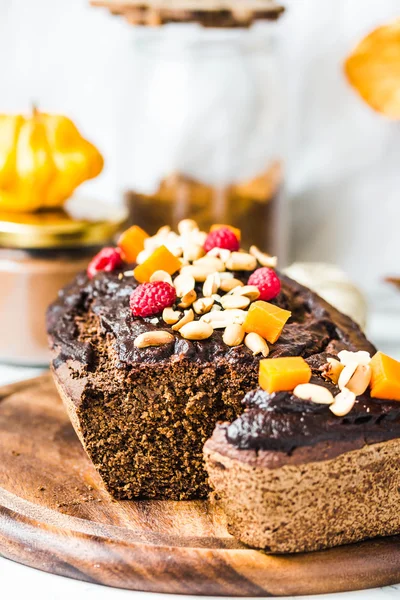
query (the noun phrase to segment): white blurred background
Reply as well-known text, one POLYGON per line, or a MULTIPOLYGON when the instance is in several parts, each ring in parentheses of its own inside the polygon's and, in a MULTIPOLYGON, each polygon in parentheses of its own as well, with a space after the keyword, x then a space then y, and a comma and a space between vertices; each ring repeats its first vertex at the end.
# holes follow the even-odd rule
MULTIPOLYGON (((385 274, 400 274, 399 254, 400 188, 400 124, 388 121, 367 108, 347 85, 342 72, 343 59, 359 39, 370 30, 400 14, 399 0, 286 0, 287 12, 279 25, 287 88, 288 174, 287 183, 292 221, 291 256, 297 260, 318 260, 338 263, 371 295, 385 274)), ((125 89, 132 93, 129 82, 135 56, 132 43, 132 28, 120 18, 110 16, 105 10, 89 8, 87 0, 0 0, 0 42, 1 80, 0 111, 26 111, 34 100, 44 110, 66 113, 75 119, 85 134, 99 146, 106 159, 106 167, 100 178, 85 185, 83 192, 111 202, 120 201, 122 184, 119 169, 121 129, 128 117, 123 99, 125 89)))

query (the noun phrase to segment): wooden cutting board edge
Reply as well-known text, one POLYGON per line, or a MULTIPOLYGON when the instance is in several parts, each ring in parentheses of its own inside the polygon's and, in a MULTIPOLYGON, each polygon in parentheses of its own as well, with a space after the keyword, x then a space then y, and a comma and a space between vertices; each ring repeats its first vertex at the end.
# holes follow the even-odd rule
MULTIPOLYGON (((0 388, 0 503, 0 555, 20 563, 48 572, 93 583, 135 590, 164 593, 251 597, 316 594, 364 589, 400 583, 400 537, 383 538, 315 553, 281 556, 272 556, 240 545, 227 533, 221 536, 221 525, 214 537, 201 534, 205 515, 212 509, 203 510, 201 502, 184 503, 184 509, 189 516, 182 539, 176 531, 168 531, 170 516, 178 509, 177 522, 181 518, 180 503, 160 502, 115 502, 100 488, 92 493, 101 495, 99 502, 66 507, 75 515, 65 513, 46 500, 60 488, 60 471, 66 480, 66 490, 85 473, 93 470, 70 427, 48 373, 38 378, 0 388), (139 527, 116 525, 126 518, 127 511, 134 516, 143 504, 151 519, 153 528, 139 527), (54 469, 54 490, 46 490, 47 497, 34 501, 40 473, 46 473, 47 486, 54 469), (49 465, 45 459, 55 446, 60 456, 73 454, 79 468, 72 462, 55 462, 49 465), (35 458, 29 452, 32 442, 35 449, 35 458), (193 522, 193 536, 187 534, 193 522), (94 518, 87 517, 89 508, 94 518), (69 481, 72 464, 74 473, 69 481)), ((216 523, 219 516, 212 515, 216 523)))

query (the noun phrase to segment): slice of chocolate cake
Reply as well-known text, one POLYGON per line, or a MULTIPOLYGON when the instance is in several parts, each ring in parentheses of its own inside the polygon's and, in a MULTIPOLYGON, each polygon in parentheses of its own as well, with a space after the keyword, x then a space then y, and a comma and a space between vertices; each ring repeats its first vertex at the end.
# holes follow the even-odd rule
POLYGON ((205 445, 205 457, 208 473, 217 498, 227 515, 231 533, 245 543, 274 553, 310 551, 358 541, 372 537, 400 533, 399 501, 400 494, 400 364, 379 352, 371 360, 363 353, 338 353, 345 366, 328 356, 333 349, 331 343, 324 354, 305 358, 312 370, 311 385, 300 385, 292 391, 267 392, 260 388, 248 393, 244 400, 245 412, 233 422, 217 425, 212 437, 205 445), (385 396, 396 400, 384 400, 385 396))
MULTIPOLYGON (((257 385, 260 357, 304 356, 316 372, 327 356, 337 354, 341 349, 374 351, 356 324, 322 300, 314 293, 284 276, 278 276, 268 265, 274 265, 274 259, 253 248, 250 253, 239 251, 238 232, 227 227, 217 228, 207 235, 200 232, 192 222, 182 222, 178 235, 164 228, 151 238, 137 228, 130 228, 119 241, 119 249, 105 249, 94 259, 87 271, 63 290, 47 313, 48 333, 53 354, 52 369, 56 383, 81 442, 111 494, 118 498, 158 498, 181 499, 205 497, 209 490, 202 452, 205 441, 211 436, 217 422, 235 422, 218 430, 212 444, 222 441, 227 453, 252 453, 257 456, 261 446, 241 448, 241 429, 232 439, 236 425, 247 421, 234 421, 243 411, 242 398, 257 385)), ((290 424, 284 420, 281 434, 276 436, 277 451, 289 457, 293 452, 290 424)), ((215 484, 214 469, 210 467, 211 480, 215 484)))

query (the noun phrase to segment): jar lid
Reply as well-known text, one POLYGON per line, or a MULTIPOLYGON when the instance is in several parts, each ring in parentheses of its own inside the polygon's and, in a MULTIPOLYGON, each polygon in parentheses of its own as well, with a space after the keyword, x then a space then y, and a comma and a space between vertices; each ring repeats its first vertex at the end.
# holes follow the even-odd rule
POLYGON ((109 9, 112 14, 124 16, 128 22, 134 25, 142 25, 155 26, 173 22, 196 22, 207 27, 247 27, 257 20, 274 20, 278 18, 285 8, 274 0, 90 0, 91 6, 105 7, 109 9))
POLYGON ((64 209, 31 213, 10 213, 0 212, 0 247, 7 248, 33 249, 86 247, 105 244, 110 241, 126 222, 128 214, 125 208, 111 206, 92 201, 85 201, 81 199, 73 199, 66 204, 64 209))

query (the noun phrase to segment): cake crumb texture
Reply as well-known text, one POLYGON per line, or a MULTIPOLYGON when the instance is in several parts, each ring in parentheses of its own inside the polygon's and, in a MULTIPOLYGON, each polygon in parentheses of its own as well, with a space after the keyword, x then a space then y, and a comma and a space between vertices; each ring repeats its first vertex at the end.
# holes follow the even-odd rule
POLYGON ((209 441, 205 448, 205 460, 216 500, 227 516, 229 532, 246 544, 273 553, 287 553, 313 551, 359 541, 363 539, 397 534, 400 530, 399 502, 400 498, 400 440, 393 440, 366 446, 359 449, 344 453, 331 460, 284 466, 276 469, 270 469, 254 466, 254 462, 239 460, 221 453, 209 441))

